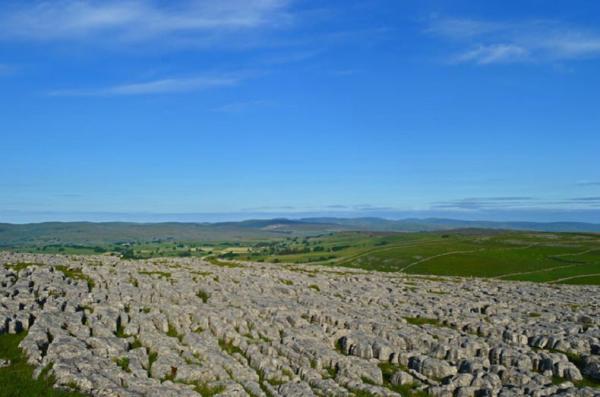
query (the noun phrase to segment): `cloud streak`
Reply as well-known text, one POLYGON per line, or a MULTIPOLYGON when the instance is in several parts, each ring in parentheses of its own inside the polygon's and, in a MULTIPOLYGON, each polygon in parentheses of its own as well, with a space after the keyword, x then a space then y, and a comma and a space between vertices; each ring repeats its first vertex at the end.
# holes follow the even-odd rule
POLYGON ((503 210, 528 210, 541 209, 548 210, 552 209, 569 211, 570 210, 578 210, 596 208, 600 205, 600 197, 595 196, 587 197, 583 197, 567 198, 551 200, 532 197, 507 196, 505 197, 494 197, 466 198, 432 203, 430 208, 434 210, 484 211, 503 210))
POLYGON ((100 34, 105 38, 132 41, 139 41, 166 35, 187 34, 195 36, 215 34, 227 32, 246 32, 254 29, 273 28, 290 23, 292 18, 288 10, 289 0, 189 0, 181 2, 161 2, 157 0, 106 0, 67 0, 45 1, 38 0, 33 3, 27 2, 13 2, 3 7, 0 13, 0 37, 41 41, 58 40, 74 40, 100 34))
POLYGON ((600 181, 594 181, 583 180, 581 181, 576 182, 577 187, 578 186, 585 187, 597 186, 600 186, 600 181))
POLYGON ((198 77, 183 79, 171 78, 138 83, 133 83, 88 90, 76 89, 56 90, 49 93, 50 96, 126 96, 145 95, 175 93, 183 93, 218 87, 224 87, 236 85, 241 80, 236 77, 198 77))
POLYGON ((460 18, 433 18, 426 32, 444 39, 457 45, 459 49, 448 58, 454 63, 473 63, 481 65, 504 63, 529 62, 552 62, 591 58, 600 56, 600 33, 596 31, 572 26, 557 21, 541 21, 537 20, 517 22, 502 22, 460 18))
POLYGON ((537 201, 535 198, 522 196, 502 196, 500 197, 474 197, 448 201, 438 202, 432 204, 430 208, 437 209, 468 210, 483 210, 490 209, 513 208, 534 206, 537 201))
POLYGON ((527 60, 529 53, 527 49, 513 44, 495 44, 493 45, 482 45, 478 47, 460 54, 455 59, 456 62, 474 62, 478 64, 507 63, 527 60))

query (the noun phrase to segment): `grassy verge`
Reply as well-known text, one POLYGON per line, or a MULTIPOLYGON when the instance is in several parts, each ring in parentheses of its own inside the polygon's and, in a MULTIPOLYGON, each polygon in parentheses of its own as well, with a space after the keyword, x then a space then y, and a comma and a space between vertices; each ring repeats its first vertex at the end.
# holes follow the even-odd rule
POLYGON ((63 390, 54 388, 55 380, 52 376, 48 376, 45 370, 38 379, 33 379, 33 375, 34 367, 28 364, 24 355, 18 346, 21 341, 26 335, 26 333, 21 333, 16 335, 10 334, 6 334, 0 335, 0 358, 10 360, 11 364, 8 367, 0 368, 0 397, 31 397, 35 396, 54 397, 84 397, 85 395, 78 392, 63 390))

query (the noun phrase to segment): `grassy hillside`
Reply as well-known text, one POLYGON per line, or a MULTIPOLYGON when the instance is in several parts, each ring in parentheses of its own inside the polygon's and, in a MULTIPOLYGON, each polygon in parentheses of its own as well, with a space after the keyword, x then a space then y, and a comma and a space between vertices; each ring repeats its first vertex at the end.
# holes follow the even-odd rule
POLYGON ((514 280, 598 284, 600 280, 600 235, 588 234, 521 232, 483 230, 460 230, 451 232, 403 233, 373 233, 357 232, 308 237, 303 239, 295 238, 254 247, 244 254, 227 254, 228 258, 286 263, 314 263, 324 265, 346 266, 372 270, 391 272, 400 271, 413 274, 490 277, 514 280))
POLYGON ((206 224, 165 223, 159 224, 112 223, 50 223, 31 225, 0 225, 0 249, 25 252, 76 254, 103 254, 118 255, 126 259, 179 256, 189 256, 258 261, 281 263, 307 263, 342 266, 389 272, 402 272, 418 274, 492 277, 510 280, 525 280, 545 282, 600 284, 600 234, 588 233, 558 233, 488 229, 465 229, 417 232, 365 231, 378 223, 383 230, 395 227, 396 222, 367 218, 342 221, 332 218, 297 221, 282 219, 206 224))

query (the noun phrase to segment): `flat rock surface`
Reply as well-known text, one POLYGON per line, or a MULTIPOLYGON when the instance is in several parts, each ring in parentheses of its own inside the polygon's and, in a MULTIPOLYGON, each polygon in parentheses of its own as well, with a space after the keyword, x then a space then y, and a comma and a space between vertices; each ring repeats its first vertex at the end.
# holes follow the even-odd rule
POLYGON ((127 261, 108 256, 85 257, 0 253, 0 333, 29 332, 20 344, 37 373, 48 367, 60 386, 75 388, 95 396, 398 396, 410 393, 439 396, 600 396, 600 287, 555 285, 462 278, 409 276, 401 273, 379 273, 343 268, 255 263, 221 266, 190 258, 127 261))

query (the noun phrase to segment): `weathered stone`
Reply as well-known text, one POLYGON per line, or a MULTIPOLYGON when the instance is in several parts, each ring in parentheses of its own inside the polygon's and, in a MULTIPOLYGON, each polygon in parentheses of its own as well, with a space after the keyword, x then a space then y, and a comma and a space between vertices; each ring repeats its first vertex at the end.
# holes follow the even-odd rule
POLYGON ((38 263, 17 273, 0 265, 0 333, 28 331, 20 345, 38 375, 49 363, 59 386, 73 385, 95 396, 198 396, 197 387, 221 396, 349 396, 357 390, 379 396, 397 396, 389 386, 414 385, 434 396, 594 396, 594 388, 579 386, 584 375, 595 380, 600 378, 600 295, 598 287, 520 283, 491 280, 451 278, 436 280, 397 274, 382 274, 353 269, 296 265, 288 267, 259 263, 240 264, 237 268, 216 266, 195 258, 187 258, 125 262, 110 256, 84 257, 0 253, 0 263, 38 263), (79 271, 96 282, 90 292, 86 282, 64 276, 56 264, 79 271), (582 360, 568 361, 578 355, 582 360))

